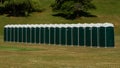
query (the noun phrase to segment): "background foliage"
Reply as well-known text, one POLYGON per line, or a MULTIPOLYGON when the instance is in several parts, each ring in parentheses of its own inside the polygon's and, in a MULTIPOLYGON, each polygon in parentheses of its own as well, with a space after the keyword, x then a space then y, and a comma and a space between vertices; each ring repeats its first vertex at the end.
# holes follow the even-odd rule
POLYGON ((81 16, 85 13, 88 14, 86 12, 90 9, 95 9, 96 8, 92 3, 91 4, 92 0, 56 0, 54 1, 56 2, 51 5, 53 10, 54 11, 58 13, 64 14, 65 15, 69 18, 70 18, 73 17, 71 18, 81 16))
POLYGON ((29 14, 30 13, 34 11, 41 11, 42 10, 40 6, 40 1, 38 0, 3 0, 5 1, 1 1, 1 9, 0 9, 2 13, 6 13, 10 15, 19 16, 19 15, 22 16, 28 16, 29 14))

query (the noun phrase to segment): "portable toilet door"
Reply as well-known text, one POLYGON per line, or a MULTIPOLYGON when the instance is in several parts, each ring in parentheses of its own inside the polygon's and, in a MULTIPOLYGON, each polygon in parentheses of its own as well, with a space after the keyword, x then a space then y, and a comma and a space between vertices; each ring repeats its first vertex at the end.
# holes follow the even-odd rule
POLYGON ((57 41, 56 36, 56 27, 58 27, 58 24, 53 24, 55 25, 52 24, 51 28, 53 25, 54 31, 54 46, 56 43, 56 39, 57 41))
POLYGON ((79 36, 78 39, 79 37, 79 46, 84 46, 84 35, 85 37, 84 29, 83 25, 84 26, 82 23, 80 27, 78 27, 78 31, 79 33, 78 32, 79 36))
POLYGON ((19 28, 19 42, 22 42, 22 36, 23 38, 22 33, 23 35, 22 30, 22 25, 20 25, 19 28))
POLYGON ((86 33, 85 31, 85 38, 86 36, 85 40, 87 40, 85 42, 87 43, 84 45, 89 46, 91 46, 91 27, 88 26, 91 24, 87 24, 85 29, 86 33))
POLYGON ((54 44, 54 39, 55 41, 54 34, 55 34, 54 31, 55 33, 54 29, 56 29, 52 26, 51 28, 50 26, 50 44, 54 44))
POLYGON ((7 31, 8 35, 7 33, 8 42, 10 42, 10 32, 11 28, 10 30, 10 24, 7 29, 7 31))
POLYGON ((36 41, 35 39, 36 43, 39 43, 40 39, 39 38, 40 35, 39 32, 40 34, 39 29, 39 24, 36 28, 36 36, 35 34, 36 38, 36 41))
POLYGON ((14 39, 15 40, 13 41, 18 42, 18 38, 19 34, 18 36, 18 31, 19 29, 17 25, 14 30, 14 36, 15 34, 14 39))
POLYGON ((36 29, 33 24, 32 26, 31 24, 31 43, 35 43, 35 35, 36 29))
POLYGON ((20 25, 17 25, 17 42, 19 42, 20 36, 19 38, 20 32, 19 33, 20 30, 20 25))
POLYGON ((67 34, 67 44, 65 45, 72 45, 72 27, 69 23, 69 25, 66 29, 68 30, 66 30, 67 34))
POLYGON ((46 32, 46 30, 45 32, 47 25, 48 24, 44 24, 43 29, 44 27, 43 32, 44 36, 43 41, 44 44, 46 44, 46 34, 45 36, 46 32))
POLYGON ((14 34, 13 36, 14 32, 14 25, 12 25, 11 28, 11 42, 13 42, 14 38, 14 34))
POLYGON ((104 24, 106 25, 105 31, 106 35, 105 33, 106 39, 106 47, 114 47, 114 25, 109 23, 104 24))
POLYGON ((39 25, 38 29, 39 27, 39 44, 41 44, 41 25, 39 25))
POLYGON ((9 24, 8 29, 8 40, 10 43, 11 39, 11 28, 9 24))
POLYGON ((61 27, 61 34, 60 32, 61 36, 61 41, 60 39, 61 43, 59 44, 64 45, 66 44, 66 27, 63 25, 65 24, 61 25, 65 27, 61 27))
POLYGON ((55 28, 55 44, 60 44, 60 25, 57 25, 55 28))
POLYGON ((50 39, 49 35, 50 29, 47 25, 45 28, 45 43, 48 44, 49 44, 49 37, 50 39))
POLYGON ((68 24, 66 24, 64 25, 65 29, 65 44, 67 47, 67 28, 71 26, 68 24))
POLYGON ((8 42, 9 40, 9 36, 10 32, 9 29, 9 25, 6 25, 4 28, 4 41, 8 42))
POLYGON ((26 34, 27 42, 27 43, 31 43, 31 29, 32 29, 30 25, 27 25, 26 30, 27 36, 26 34))
POLYGON ((92 47, 97 47, 98 43, 99 43, 98 40, 99 34, 98 33, 98 29, 97 25, 94 24, 93 28, 92 26, 92 41, 91 39, 92 43, 92 47))
POLYGON ((102 47, 106 47, 106 46, 105 43, 106 45, 105 36, 105 26, 101 26, 99 29, 99 46, 102 47))
POLYGON ((40 40, 41 38, 40 43, 43 44, 44 42, 44 27, 42 25, 40 32, 41 30, 40 34, 41 35, 40 38, 41 36, 40 40))
POLYGON ((75 27, 78 25, 75 24, 72 29, 73 29, 73 33, 72 31, 73 35, 72 33, 73 39, 73 44, 74 46, 78 46, 78 34, 79 36, 78 31, 78 27, 75 27))
POLYGON ((27 29, 26 25, 23 25, 23 38, 22 39, 23 43, 26 43, 27 41, 27 36, 26 38, 27 34, 27 29))
POLYGON ((11 24, 9 28, 10 30, 10 43, 12 39, 11 35, 12 37, 12 26, 11 24))
POLYGON ((17 28, 17 42, 19 42, 19 32, 20 34, 19 29, 20 25, 18 25, 17 28))

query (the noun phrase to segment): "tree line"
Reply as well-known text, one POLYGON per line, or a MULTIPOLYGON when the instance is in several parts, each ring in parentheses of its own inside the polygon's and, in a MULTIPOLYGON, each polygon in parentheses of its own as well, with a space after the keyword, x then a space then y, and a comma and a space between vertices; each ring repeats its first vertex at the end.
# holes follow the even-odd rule
MULTIPOLYGON (((52 9, 55 14, 63 15, 68 18, 73 17, 78 17, 85 13, 88 13, 86 12, 90 9, 95 9, 95 7, 92 3, 92 0, 55 0, 53 4, 51 4, 52 9)), ((37 12, 42 11, 41 7, 40 6, 40 0, 0 0, 0 14, 7 14, 15 16, 20 15, 24 16, 28 16, 31 12, 37 12)))

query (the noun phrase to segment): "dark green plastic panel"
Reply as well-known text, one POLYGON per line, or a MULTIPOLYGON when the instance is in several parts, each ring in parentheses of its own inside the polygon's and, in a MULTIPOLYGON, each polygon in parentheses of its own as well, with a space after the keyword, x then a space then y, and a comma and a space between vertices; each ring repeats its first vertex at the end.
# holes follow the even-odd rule
POLYGON ((31 43, 35 43, 35 28, 31 28, 31 43))
POLYGON ((12 29, 8 28, 7 32, 8 30, 8 41, 10 41, 10 32, 11 34, 10 30, 12 29))
POLYGON ((106 30, 106 46, 109 47, 114 47, 114 28, 112 27, 107 27, 106 30))
POLYGON ((97 27, 92 27, 92 45, 93 47, 97 47, 97 46, 99 42, 97 42, 98 40, 97 28, 98 29, 97 27))
POLYGON ((30 37, 31 28, 28 27, 27 30, 27 43, 31 43, 31 37, 30 39, 31 35, 30 37))
POLYGON ((48 44, 49 44, 49 37, 50 39, 49 34, 49 28, 46 27, 45 30, 45 43, 48 44))
POLYGON ((72 45, 72 37, 71 39, 72 33, 72 28, 68 27, 67 30, 67 45, 72 45))
POLYGON ((35 34, 36 38, 35 40, 37 44, 38 42, 39 44, 39 36, 40 36, 39 32, 40 34, 39 29, 37 26, 36 31, 36 36, 35 34))
POLYGON ((17 41, 18 43, 18 28, 15 28, 15 39, 14 37, 16 43, 17 41))
POLYGON ((85 33, 86 36, 85 41, 86 39, 86 46, 91 46, 91 31, 90 27, 86 27, 85 29, 86 33, 85 31, 86 35, 85 33))
POLYGON ((51 27, 50 30, 50 44, 54 44, 54 28, 51 27))
POLYGON ((55 43, 56 44, 60 44, 60 28, 55 28, 55 40, 56 38, 55 43))
POLYGON ((78 28, 77 27, 73 27, 73 33, 72 31, 73 35, 72 33, 73 37, 73 45, 77 45, 78 47, 78 28))
POLYGON ((84 46, 84 35, 85 37, 84 32, 84 28, 83 27, 79 27, 79 44, 80 46, 84 46))
POLYGON ((22 36, 23 38, 22 33, 22 28, 19 28, 19 42, 22 42, 22 36))
POLYGON ((60 42, 61 40, 61 45, 65 45, 66 43, 66 28, 61 28, 61 38, 60 42))
POLYGON ((23 39, 22 39, 24 43, 27 42, 27 36, 26 38, 27 30, 26 29, 28 28, 23 28, 23 39))
POLYGON ((41 37, 40 35, 41 39, 42 40, 40 40, 43 45, 44 41, 44 28, 41 28, 41 35, 40 33, 41 37))
POLYGON ((99 46, 101 47, 105 47, 105 27, 100 27, 99 30, 99 46))

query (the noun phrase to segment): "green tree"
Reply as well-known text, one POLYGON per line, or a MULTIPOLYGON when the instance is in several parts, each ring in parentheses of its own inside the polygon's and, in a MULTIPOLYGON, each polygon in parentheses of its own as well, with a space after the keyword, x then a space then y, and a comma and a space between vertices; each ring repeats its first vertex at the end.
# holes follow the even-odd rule
POLYGON ((20 15, 21 16, 28 16, 29 14, 30 13, 34 11, 34 12, 37 11, 41 11, 42 10, 40 5, 40 1, 38 0, 6 0, 2 1, 4 0, 0 1, 2 2, 2 6, 1 7, 2 9, 0 9, 1 11, 5 11, 3 12, 6 13, 10 15, 16 16, 20 15), (5 9, 3 9, 3 8, 4 8, 5 9))
POLYGON ((84 13, 88 11, 90 9, 95 9, 95 7, 92 3, 91 4, 92 0, 55 0, 54 4, 51 5, 54 12, 60 13, 65 15, 69 18, 70 17, 76 17, 80 16, 84 13))

